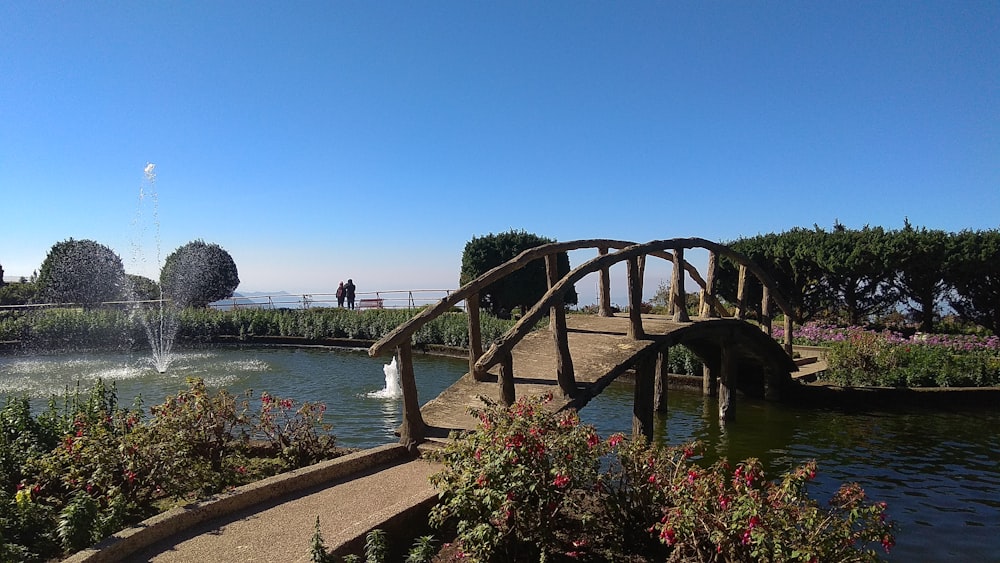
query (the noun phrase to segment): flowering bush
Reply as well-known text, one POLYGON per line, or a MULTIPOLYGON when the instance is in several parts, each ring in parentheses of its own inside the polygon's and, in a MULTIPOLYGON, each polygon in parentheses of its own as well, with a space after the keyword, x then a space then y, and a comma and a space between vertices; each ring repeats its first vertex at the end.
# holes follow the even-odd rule
POLYGON ((305 403, 295 410, 293 401, 262 394, 263 409, 252 411, 248 394, 236 398, 223 390, 210 394, 201 379, 190 379, 188 387, 151 409, 148 421, 139 406, 121 408, 113 391, 99 382, 84 401, 78 395, 68 398, 61 412, 52 400, 48 411, 32 418, 25 400, 10 400, 0 414, 2 453, 0 457, 0 560, 43 561, 85 547, 120 529, 181 501, 200 497, 337 454, 327 425, 322 424, 323 406, 305 403))
MULTIPOLYGON (((567 523, 585 511, 586 493, 598 487, 599 461, 607 449, 591 426, 581 425, 575 412, 551 413, 546 409, 549 399, 520 400, 508 410, 492 403, 474 413, 480 420, 478 430, 453 441, 435 457, 445 464, 445 469, 432 477, 432 482, 444 492, 441 501, 431 512, 431 522, 438 525, 454 519, 461 542, 474 560, 487 561, 496 553, 508 558, 527 557, 536 560, 545 554, 562 553, 573 550, 572 540, 567 537, 567 523)), ((586 528, 586 520, 576 520, 573 526, 586 528)))
POLYGON ((446 467, 431 479, 441 490, 441 503, 432 511, 432 524, 454 523, 463 553, 471 561, 532 561, 550 558, 582 560, 814 561, 876 561, 894 545, 893 524, 887 517, 885 503, 870 503, 857 483, 843 486, 826 508, 808 497, 806 485, 816 474, 816 462, 809 462, 772 482, 765 478, 759 461, 750 458, 732 468, 724 459, 702 468, 699 446, 650 447, 641 439, 630 440, 618 433, 603 442, 589 426, 580 425, 573 413, 548 413, 542 400, 523 399, 507 410, 491 403, 479 412, 479 431, 461 436, 436 456, 446 467))
MULTIPOLYGON (((927 387, 942 386, 965 387, 1000 385, 1000 339, 996 336, 926 334, 918 333, 908 337, 888 330, 877 332, 858 327, 840 327, 811 323, 798 328, 795 334, 796 343, 826 346, 829 366, 825 378, 834 383, 847 386, 884 386, 927 387)), ((777 329, 776 338, 781 338, 781 330, 777 329)))

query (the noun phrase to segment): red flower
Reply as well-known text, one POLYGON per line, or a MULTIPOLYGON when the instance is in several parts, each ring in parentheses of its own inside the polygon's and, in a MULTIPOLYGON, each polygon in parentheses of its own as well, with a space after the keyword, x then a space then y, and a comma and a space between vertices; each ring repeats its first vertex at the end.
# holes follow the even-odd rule
POLYGON ((619 433, 613 435, 609 438, 608 442, 611 447, 615 447, 619 445, 624 439, 624 435, 619 433))
POLYGON ((669 528, 665 527, 661 532, 660 536, 661 540, 665 542, 668 546, 672 546, 676 541, 676 534, 673 528, 669 528))
POLYGON ((590 434, 587 439, 587 441, 588 447, 592 448, 597 445, 600 441, 599 437, 595 434, 590 434))
POLYGON ((570 477, 563 475, 557 475, 553 481, 553 485, 559 488, 562 488, 569 484, 570 480, 570 477))
POLYGON ((519 447, 523 445, 525 439, 523 435, 518 433, 507 438, 506 443, 506 448, 509 449, 519 447))

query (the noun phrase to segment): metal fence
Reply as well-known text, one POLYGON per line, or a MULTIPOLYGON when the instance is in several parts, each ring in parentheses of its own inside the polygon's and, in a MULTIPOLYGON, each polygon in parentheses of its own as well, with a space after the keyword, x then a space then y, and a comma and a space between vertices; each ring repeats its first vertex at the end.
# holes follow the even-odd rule
MULTIPOLYGON (((258 295, 236 296, 208 304, 209 308, 220 310, 249 309, 292 309, 335 308, 339 306, 336 295, 332 293, 294 294, 281 293, 270 295, 258 295)), ((455 290, 445 289, 440 290, 428 289, 418 290, 397 290, 362 292, 356 293, 355 309, 371 309, 375 308, 396 309, 413 309, 435 303, 451 294, 455 290)), ((46 304, 12 305, 0 305, 0 310, 26 310, 52 308, 80 308, 84 305, 71 303, 48 303, 46 304)), ((116 301, 100 303, 95 307, 120 308, 138 305, 151 306, 159 302, 157 299, 146 301, 116 301)), ((459 308, 464 308, 464 301, 457 304, 459 308)))
MULTIPOLYGON (((339 306, 336 295, 332 293, 314 293, 312 294, 284 294, 241 296, 234 297, 209 304, 211 308, 222 310, 245 309, 290 309, 335 308, 339 306)), ((384 308, 389 309, 413 309, 435 303, 451 294, 454 290, 446 289, 432 290, 396 290, 361 292, 356 293, 355 306, 358 309, 384 308)), ((458 307, 464 307, 463 301, 458 307)), ((344 306, 348 304, 345 299, 344 306)))

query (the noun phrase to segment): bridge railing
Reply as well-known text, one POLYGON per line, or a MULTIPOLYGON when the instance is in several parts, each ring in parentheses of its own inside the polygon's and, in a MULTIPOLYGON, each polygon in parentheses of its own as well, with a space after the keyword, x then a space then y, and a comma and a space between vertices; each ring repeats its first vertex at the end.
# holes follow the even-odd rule
MULTIPOLYGON (((468 316, 469 338, 469 372, 478 380, 485 379, 487 370, 500 364, 499 380, 501 400, 508 405, 514 401, 512 349, 548 311, 557 354, 557 380, 563 392, 570 395, 577 391, 569 349, 563 295, 572 285, 590 273, 599 272, 599 316, 611 316, 609 267, 623 261, 627 262, 629 298, 629 336, 636 339, 645 337, 641 320, 642 276, 646 256, 658 257, 673 262, 672 297, 676 322, 689 322, 683 279, 684 271, 702 288, 699 313, 703 317, 724 316, 728 314, 715 295, 714 282, 717 257, 724 256, 739 264, 740 272, 736 317, 743 319, 747 309, 744 299, 748 271, 756 276, 763 288, 762 317, 769 318, 770 301, 774 301, 785 315, 785 352, 791 355, 792 329, 792 310, 788 302, 778 293, 776 284, 764 270, 743 255, 723 245, 699 238, 678 238, 639 244, 628 241, 597 239, 550 243, 526 250, 507 262, 492 269, 442 299, 392 331, 370 347, 369 354, 374 357, 395 349, 398 354, 404 401, 401 441, 405 443, 422 441, 425 425, 420 415, 412 364, 411 342, 413 334, 428 322, 464 300, 468 316), (522 268, 537 259, 546 260, 549 290, 509 331, 484 354, 480 326, 479 293, 494 282, 522 268), (581 249, 597 249, 600 255, 559 278, 556 257, 561 253, 581 249), (684 259, 684 249, 703 248, 710 252, 706 278, 702 278, 697 269, 684 259)), ((770 334, 769 322, 763 328, 770 334)))

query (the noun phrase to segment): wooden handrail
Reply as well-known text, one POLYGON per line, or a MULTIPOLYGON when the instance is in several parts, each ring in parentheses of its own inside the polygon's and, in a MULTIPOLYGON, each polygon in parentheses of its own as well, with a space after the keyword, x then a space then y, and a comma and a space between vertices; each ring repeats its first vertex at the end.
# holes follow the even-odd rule
POLYGON ((744 255, 723 245, 699 238, 678 238, 631 245, 611 254, 601 255, 577 267, 552 286, 534 306, 497 342, 476 362, 476 369, 485 371, 497 364, 500 356, 509 355, 515 344, 522 339, 541 318, 545 310, 573 284, 591 273, 611 266, 616 263, 646 255, 656 255, 668 248, 675 249, 703 248, 732 259, 752 272, 763 285, 773 289, 768 293, 786 316, 786 351, 791 356, 791 331, 789 326, 792 310, 789 303, 778 293, 776 284, 766 272, 744 255))
MULTIPOLYGON (((581 239, 583 240, 550 243, 527 249, 509 261, 497 266, 459 288, 432 306, 425 309, 405 323, 391 331, 369 348, 369 355, 373 357, 391 352, 403 342, 409 338, 426 323, 446 312, 466 298, 480 293, 483 288, 536 260, 551 254, 591 248, 597 249, 606 248, 618 250, 636 245, 634 242, 610 239, 581 239)), ((683 267, 693 280, 704 289, 707 285, 694 266, 685 261, 683 267)), ((665 251, 653 251, 646 254, 673 262, 673 255, 665 251)), ((715 300, 713 307, 721 307, 715 300)))

